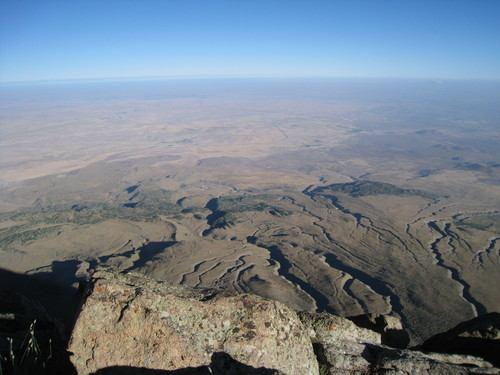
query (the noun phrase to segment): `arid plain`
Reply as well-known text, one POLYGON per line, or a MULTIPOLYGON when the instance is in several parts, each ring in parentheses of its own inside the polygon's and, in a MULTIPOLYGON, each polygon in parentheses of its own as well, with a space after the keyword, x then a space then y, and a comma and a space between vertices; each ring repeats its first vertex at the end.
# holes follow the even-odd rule
POLYGON ((89 83, 1 87, 0 97, 0 267, 17 272, 41 274, 62 285, 75 285, 100 265, 144 273, 158 279, 188 286, 218 288, 230 293, 250 292, 276 299, 298 309, 328 311, 348 316, 370 313, 390 313, 400 317, 415 343, 481 313, 500 310, 500 84, 473 81, 299 80, 174 80, 153 82, 89 83))

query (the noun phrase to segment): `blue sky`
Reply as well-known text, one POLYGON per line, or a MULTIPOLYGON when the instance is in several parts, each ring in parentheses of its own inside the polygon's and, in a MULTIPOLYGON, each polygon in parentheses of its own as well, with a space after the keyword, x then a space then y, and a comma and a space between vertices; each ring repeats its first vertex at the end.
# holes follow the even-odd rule
POLYGON ((500 79, 500 0, 408 1, 404 0, 384 1, 291 1, 188 1, 109 0, 97 1, 21 1, 1 0, 0 5, 0 82, 15 81, 163 76, 170 77, 210 77, 214 76, 263 77, 376 77, 500 79))

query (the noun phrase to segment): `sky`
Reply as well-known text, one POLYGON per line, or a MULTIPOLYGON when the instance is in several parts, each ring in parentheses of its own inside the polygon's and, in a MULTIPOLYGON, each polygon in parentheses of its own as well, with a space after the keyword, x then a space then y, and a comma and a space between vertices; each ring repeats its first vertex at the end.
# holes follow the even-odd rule
POLYGON ((500 0, 414 0, 375 1, 369 0, 322 1, 266 0, 243 1, 189 0, 52 1, 46 0, 24 1, 2 0, 0 4, 0 82, 143 77, 377 77, 385 78, 500 79, 500 0))

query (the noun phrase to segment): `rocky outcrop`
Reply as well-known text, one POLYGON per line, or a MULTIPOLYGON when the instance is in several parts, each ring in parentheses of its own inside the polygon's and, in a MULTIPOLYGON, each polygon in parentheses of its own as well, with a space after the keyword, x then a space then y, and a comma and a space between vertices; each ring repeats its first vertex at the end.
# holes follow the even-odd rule
POLYGON ((124 275, 98 271, 94 276, 89 295, 85 301, 73 331, 68 350, 73 353, 72 361, 79 374, 87 374, 112 366, 123 366, 171 370, 183 368, 194 368, 210 364, 213 353, 226 353, 235 360, 247 366, 281 371, 287 374, 318 374, 318 366, 308 334, 294 311, 280 303, 249 295, 226 297, 197 292, 132 275, 124 275))
MULTIPOLYGON (((137 275, 126 275, 100 271, 94 275, 70 340, 69 351, 73 353, 71 360, 79 374, 141 373, 134 370, 155 371, 164 370, 190 374, 429 374, 500 374, 499 370, 483 359, 465 355, 438 354, 392 348, 384 344, 383 333, 361 327, 348 319, 324 313, 295 312, 281 303, 250 295, 224 296, 208 291, 196 291, 169 285, 137 275)), ((389 322, 385 326, 398 328, 397 322, 389 322)))
POLYGON ((470 354, 483 358, 500 367, 500 313, 495 312, 486 314, 460 324, 450 330, 432 337, 423 343, 420 349, 428 351, 447 353, 470 354))

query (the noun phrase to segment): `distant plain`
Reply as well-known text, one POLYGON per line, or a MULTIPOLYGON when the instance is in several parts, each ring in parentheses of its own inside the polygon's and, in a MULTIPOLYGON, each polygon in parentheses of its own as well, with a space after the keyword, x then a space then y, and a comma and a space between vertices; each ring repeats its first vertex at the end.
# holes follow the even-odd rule
POLYGON ((500 83, 483 81, 358 80, 183 80, 7 85, 0 87, 0 266, 13 271, 42 274, 59 284, 74 285, 99 266, 113 266, 123 271, 140 272, 175 284, 222 289, 227 293, 250 292, 283 301, 297 310, 323 310, 348 316, 370 313, 391 313, 400 316, 415 343, 486 311, 500 311, 500 83))

